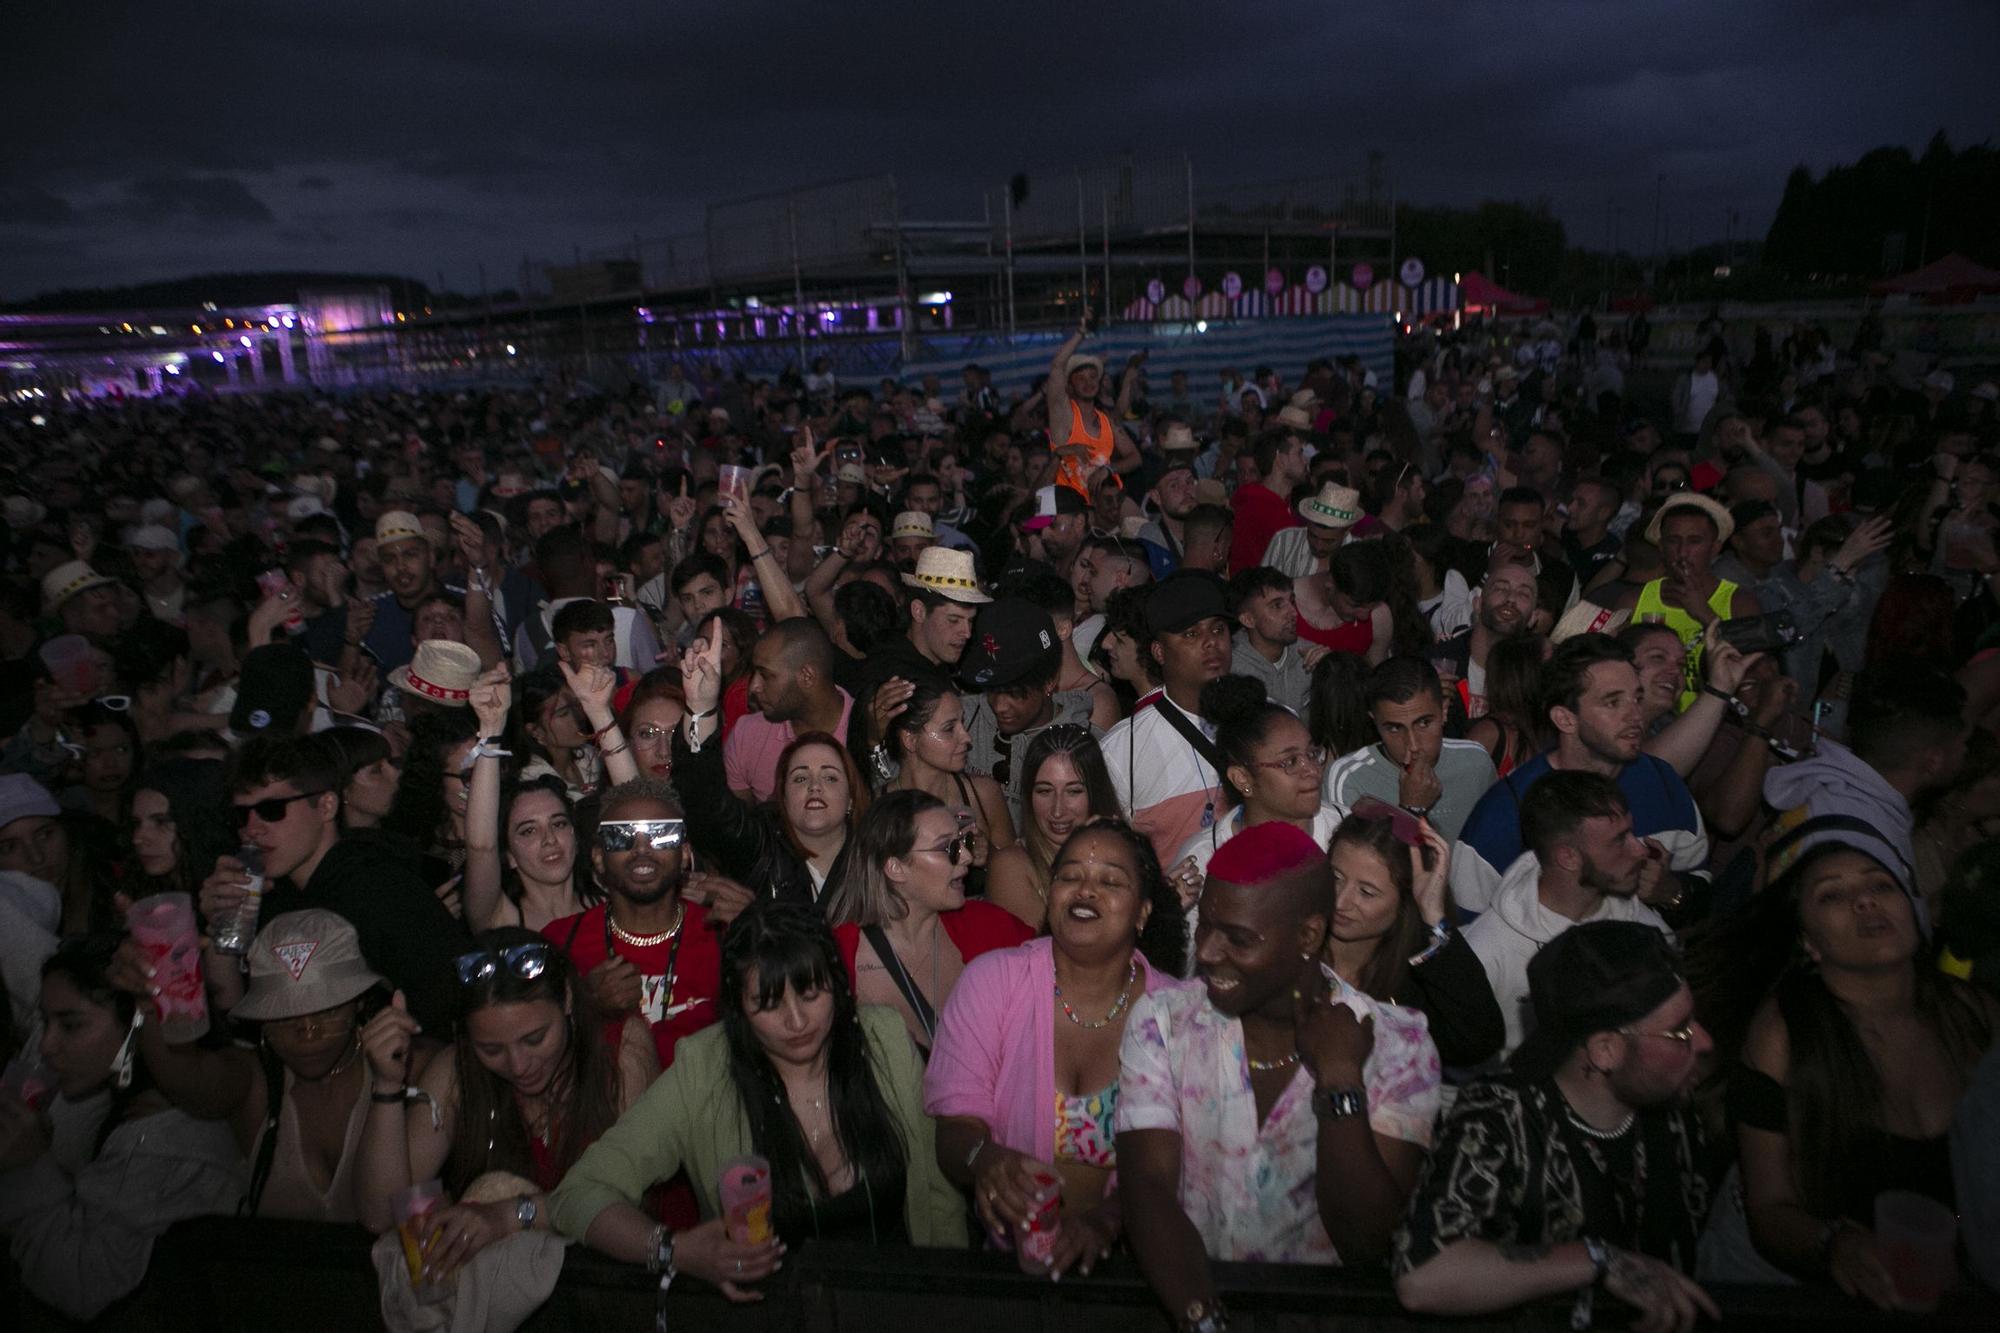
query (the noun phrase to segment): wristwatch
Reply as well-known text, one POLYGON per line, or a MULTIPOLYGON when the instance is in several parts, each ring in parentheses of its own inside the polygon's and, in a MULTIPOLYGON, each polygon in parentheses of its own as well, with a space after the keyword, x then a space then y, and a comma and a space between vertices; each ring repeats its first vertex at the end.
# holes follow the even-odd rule
POLYGON ((1188 1305, 1181 1322, 1182 1333, 1223 1333, 1228 1327, 1228 1317, 1226 1309, 1219 1297, 1207 1303, 1198 1300, 1188 1305))
POLYGON ((533 1228, 538 1216, 538 1204, 533 1196, 524 1194, 517 1198, 515 1206, 515 1218, 520 1230, 525 1231, 533 1228))
POLYGON ((1336 1119, 1356 1115, 1365 1115, 1367 1108, 1366 1090, 1356 1087, 1334 1089, 1330 1088, 1316 1089, 1312 1096, 1312 1107, 1318 1117, 1324 1120, 1336 1119))
POLYGON ((1594 1270, 1592 1287, 1603 1284, 1612 1260, 1612 1248, 1600 1238, 1586 1236, 1581 1239, 1594 1270))

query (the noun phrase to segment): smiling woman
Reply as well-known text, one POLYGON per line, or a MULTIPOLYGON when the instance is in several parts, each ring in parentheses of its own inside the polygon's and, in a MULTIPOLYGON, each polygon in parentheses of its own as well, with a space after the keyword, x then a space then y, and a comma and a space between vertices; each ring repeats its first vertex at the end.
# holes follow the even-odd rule
POLYGON ((1118 1049, 1131 1008, 1143 995, 1178 983, 1188 942, 1179 904, 1146 840, 1121 820, 1111 819, 1078 828, 1065 842, 1055 861, 1046 938, 984 956, 970 966, 945 1007, 926 1081, 926 1110, 938 1118, 938 1161, 949 1177, 972 1192, 975 1207, 995 1238, 1012 1236, 1055 1195, 1061 1196, 1061 1225, 1054 1248, 1031 1271, 1057 1276, 1073 1266, 1087 1274, 1122 1233, 1122 1214, 1112 1182, 1116 1161, 1113 1126, 1119 1087, 1118 1049))

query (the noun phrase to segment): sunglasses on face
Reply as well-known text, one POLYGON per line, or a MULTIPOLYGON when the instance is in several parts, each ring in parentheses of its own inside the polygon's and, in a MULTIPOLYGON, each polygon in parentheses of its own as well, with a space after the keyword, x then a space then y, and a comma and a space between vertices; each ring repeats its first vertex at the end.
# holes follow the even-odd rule
POLYGON ((471 985, 496 977, 503 969, 520 980, 531 981, 543 974, 547 967, 551 945, 546 942, 530 942, 495 951, 481 950, 460 955, 453 962, 461 984, 471 985))
POLYGON ((642 840, 653 850, 664 850, 679 847, 684 839, 684 820, 626 820, 601 822, 597 830, 597 845, 606 852, 622 852, 631 850, 642 840))
POLYGON ((955 867, 969 854, 970 833, 961 833, 940 846, 918 850, 938 853, 946 856, 949 864, 955 867))
POLYGON ((1628 1027, 1621 1027, 1616 1031, 1629 1037, 1654 1037, 1673 1041, 1685 1045, 1691 1045, 1696 1023, 1696 1019, 1690 1018, 1677 1027, 1661 1031, 1649 1031, 1628 1027))
POLYGON ((234 805, 233 810, 235 828, 240 831, 246 828, 252 815, 262 822, 268 824, 280 823, 288 814, 290 805, 295 802, 312 798, 325 793, 326 789, 316 789, 294 795, 268 798, 246 805, 234 805))

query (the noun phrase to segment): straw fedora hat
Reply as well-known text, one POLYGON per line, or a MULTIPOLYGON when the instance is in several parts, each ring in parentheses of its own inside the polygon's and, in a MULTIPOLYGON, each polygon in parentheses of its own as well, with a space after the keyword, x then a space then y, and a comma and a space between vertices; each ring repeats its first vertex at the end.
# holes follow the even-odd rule
POLYGON ((1363 516, 1360 495, 1356 489, 1330 481, 1323 485, 1318 493, 1299 502, 1297 509, 1302 518, 1315 525, 1337 528, 1351 527, 1363 516))
POLYGON ((117 581, 97 572, 86 561, 74 560, 58 565, 44 576, 41 583, 43 613, 53 613, 70 599, 90 589, 110 585, 117 581))
POLYGON ((919 556, 915 572, 901 575, 904 585, 925 590, 954 601, 970 604, 985 604, 994 600, 982 590, 977 578, 972 552, 934 546, 925 549, 919 556))
POLYGON ((1718 501, 1706 495, 1692 492, 1677 492, 1664 502, 1649 523, 1645 534, 1648 541, 1657 545, 1660 540, 1662 521, 1670 514, 1678 510, 1695 509, 1709 517, 1718 530, 1717 543, 1726 543, 1735 531, 1735 521, 1729 510, 1718 501))
POLYGON ((469 689, 482 670, 478 654, 466 645, 446 640, 429 640, 417 646, 411 663, 395 668, 388 679, 395 687, 415 696, 448 707, 469 707, 469 689))
POLYGON ((933 541, 936 535, 932 516, 923 511, 904 511, 896 515, 891 532, 891 539, 908 538, 920 538, 933 541))

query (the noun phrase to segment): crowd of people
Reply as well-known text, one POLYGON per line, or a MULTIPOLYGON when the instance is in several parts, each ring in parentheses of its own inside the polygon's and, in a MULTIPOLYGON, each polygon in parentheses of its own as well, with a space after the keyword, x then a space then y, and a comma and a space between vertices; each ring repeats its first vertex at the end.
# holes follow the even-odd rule
POLYGON ((1377 1270, 1410 1312, 1470 1315, 1552 1298, 1666 1331, 1717 1316, 1713 1284, 1805 1282, 1885 1310, 1933 1303, 1877 1219, 1904 1192, 1955 1218, 1963 1269, 2000 1283, 2000 599, 2000 394, 1801 334, 1742 357, 1717 323, 1652 421, 1623 390, 1645 372, 1591 326, 1568 341, 1491 326, 1405 337, 1391 377, 1351 360, 1225 373, 1218 387, 1102 362, 1079 327, 1033 393, 1011 402, 972 364, 958 385, 672 372, 649 393, 584 386, 72 401, 0 417, 5 527, 0 539, 0 966, 8 990, 0 1121, 0 1228, 25 1288, 66 1316, 93 1318, 144 1284, 154 1241, 177 1220, 217 1213, 363 1224, 393 1244, 413 1191, 441 1181, 444 1201, 383 1271, 385 1318, 411 1284, 503 1305, 563 1242, 754 1301, 792 1248, 819 1240, 1014 1250, 1029 1272, 1074 1280, 1129 1252, 1176 1328, 1212 1333, 1230 1322, 1218 1260, 1377 1270), (752 1157, 767 1170, 768 1225, 746 1224, 728 1178, 752 1157), (195 908, 186 950, 155 947, 156 902, 195 908))

